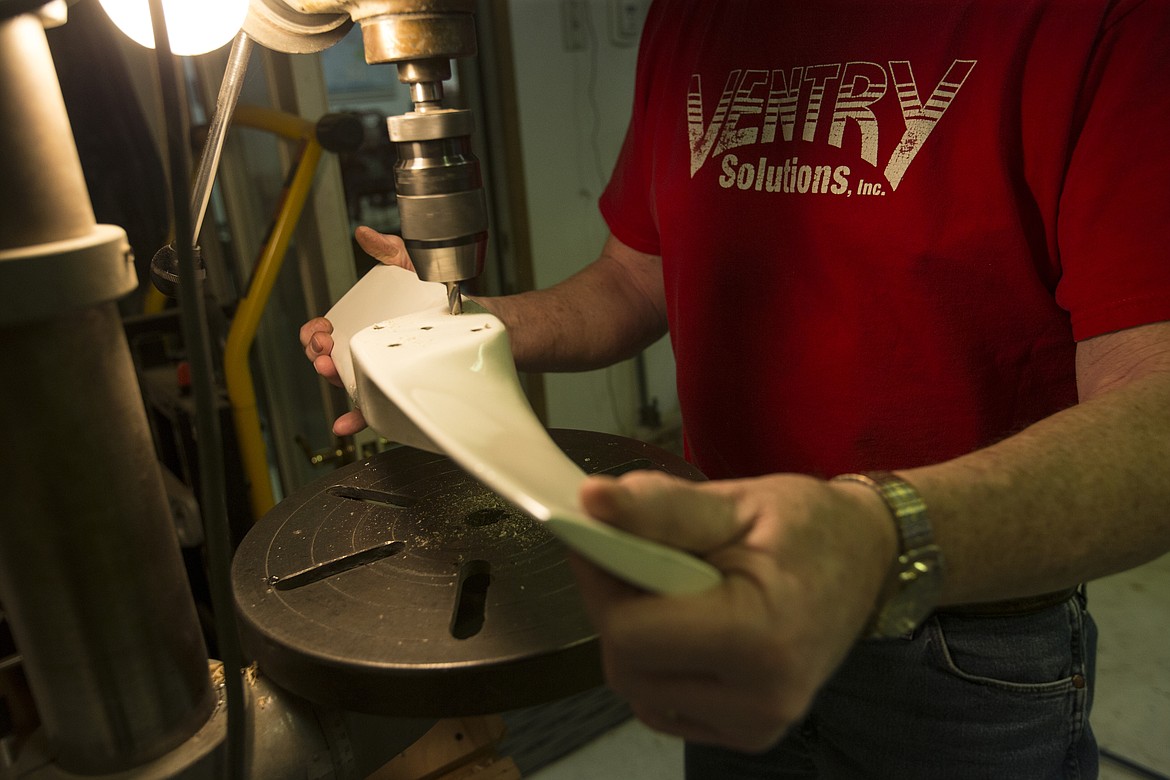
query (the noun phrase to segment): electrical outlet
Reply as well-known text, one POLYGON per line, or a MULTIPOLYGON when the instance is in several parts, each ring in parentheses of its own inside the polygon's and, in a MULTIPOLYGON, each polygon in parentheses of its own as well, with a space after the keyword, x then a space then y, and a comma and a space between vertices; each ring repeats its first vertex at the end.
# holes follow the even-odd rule
POLYGON ((583 51, 587 47, 589 31, 589 5, 588 0, 561 0, 562 39, 565 51, 570 52, 583 51))
POLYGON ((616 46, 627 47, 637 45, 648 9, 648 0, 609 0, 608 6, 609 26, 610 41, 616 46))

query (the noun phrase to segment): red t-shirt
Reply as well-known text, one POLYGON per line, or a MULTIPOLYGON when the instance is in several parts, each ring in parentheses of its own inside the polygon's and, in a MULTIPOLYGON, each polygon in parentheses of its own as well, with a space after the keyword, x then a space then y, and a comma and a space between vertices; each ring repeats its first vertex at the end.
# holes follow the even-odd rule
POLYGON ((913 467, 971 452, 1076 402, 1073 341, 1170 317, 1170 2, 971 0, 902 2, 656 2, 648 18, 640 52, 633 119, 613 177, 600 202, 615 237, 637 250, 661 256, 688 454, 709 477, 718 478, 788 471, 827 475, 861 469, 913 467))

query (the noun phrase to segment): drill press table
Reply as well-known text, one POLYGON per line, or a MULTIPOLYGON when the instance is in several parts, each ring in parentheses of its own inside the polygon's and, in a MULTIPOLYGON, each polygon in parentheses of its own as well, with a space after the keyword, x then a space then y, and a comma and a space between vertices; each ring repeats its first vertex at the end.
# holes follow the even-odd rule
MULTIPOLYGON (((265 674, 283 687, 314 702, 374 714, 446 717, 499 712, 561 698, 602 682, 596 635, 586 619, 561 543, 539 524, 483 487, 446 457, 402 446, 331 473, 280 503, 254 527, 240 546, 233 564, 233 584, 244 644, 265 674)), ((616 474, 639 468, 659 469, 696 480, 702 476, 682 459, 644 443, 604 434, 562 430, 550 432, 559 446, 587 472, 616 474)))

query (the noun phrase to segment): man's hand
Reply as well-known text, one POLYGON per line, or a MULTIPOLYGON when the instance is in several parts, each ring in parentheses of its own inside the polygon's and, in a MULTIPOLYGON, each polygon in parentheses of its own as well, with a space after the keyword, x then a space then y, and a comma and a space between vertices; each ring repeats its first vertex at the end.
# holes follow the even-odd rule
MULTIPOLYGON (((325 317, 317 317, 302 325, 299 336, 307 357, 312 363, 317 372, 335 386, 341 387, 342 383, 331 355, 334 345, 332 324, 325 317)), ((363 226, 356 229, 355 238, 364 251, 385 265, 396 265, 412 271, 414 267, 399 236, 381 234, 371 228, 363 226)), ((360 411, 353 409, 337 418, 331 431, 338 436, 349 436, 357 433, 366 427, 366 423, 360 411)))
MULTIPOLYGON (((331 355, 335 343, 332 337, 333 327, 329 320, 323 317, 317 317, 302 325, 300 331, 300 340, 306 355, 318 373, 332 384, 339 387, 344 386, 331 355)), ((332 431, 336 436, 348 436, 356 434, 366 427, 366 421, 359 410, 353 409, 342 414, 333 422, 332 431)))
POLYGON ((636 715, 653 728, 695 741, 749 751, 767 749, 807 712, 816 693, 848 653, 873 610, 896 550, 895 528, 880 498, 866 487, 790 475, 700 484, 681 481, 656 472, 634 472, 617 479, 593 476, 581 490, 582 505, 591 516, 637 534, 699 554, 723 572, 723 584, 698 596, 666 597, 647 594, 617 580, 579 558, 572 559, 587 609, 601 637, 603 660, 608 685, 629 701, 636 715))
POLYGON ((366 226, 361 226, 355 230, 355 238, 363 250, 373 258, 386 265, 396 265, 412 271, 415 269, 400 236, 382 234, 366 226))

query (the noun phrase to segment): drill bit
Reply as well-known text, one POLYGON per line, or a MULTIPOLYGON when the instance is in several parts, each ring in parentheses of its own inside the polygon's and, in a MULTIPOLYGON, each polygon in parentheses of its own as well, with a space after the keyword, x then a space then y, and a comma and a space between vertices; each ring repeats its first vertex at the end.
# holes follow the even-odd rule
POLYGON ((460 287, 459 282, 445 282, 447 293, 449 310, 452 315, 457 315, 462 313, 462 305, 460 287))

